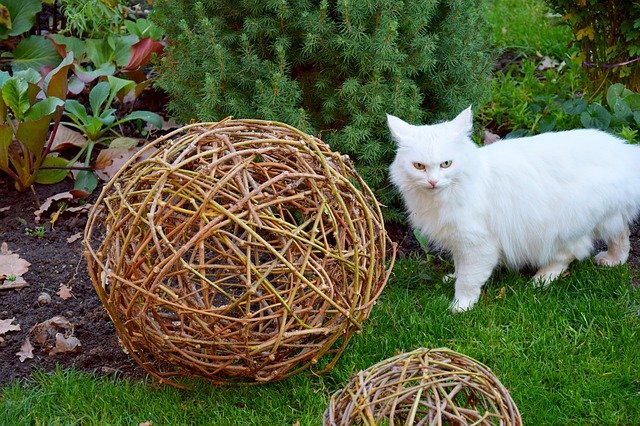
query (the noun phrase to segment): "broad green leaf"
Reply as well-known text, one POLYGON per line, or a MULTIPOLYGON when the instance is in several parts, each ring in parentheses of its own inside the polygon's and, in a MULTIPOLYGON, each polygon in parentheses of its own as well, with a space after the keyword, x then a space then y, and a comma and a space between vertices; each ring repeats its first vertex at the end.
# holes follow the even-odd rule
POLYGON ((85 134, 89 140, 95 141, 100 138, 102 134, 106 129, 104 124, 99 117, 90 116, 87 124, 84 129, 85 134))
POLYGON ((25 80, 31 84, 37 84, 41 81, 41 76, 39 72, 33 69, 29 68, 27 69, 18 71, 13 74, 14 77, 25 80))
POLYGON ((631 119, 633 115, 633 112, 627 103, 622 98, 618 98, 615 102, 613 107, 614 117, 621 122, 625 122, 625 123, 631 119))
POLYGON ((9 170, 9 148, 11 145, 13 138, 13 132, 11 127, 9 124, 0 125, 0 169, 6 172, 10 171, 9 170))
POLYGON ((34 154, 38 161, 42 156, 44 147, 48 138, 49 126, 51 120, 51 116, 45 116, 37 120, 31 120, 19 123, 18 128, 16 133, 16 137, 30 152, 34 154))
POLYGON ((2 96, 5 103, 13 112, 15 119, 21 121, 25 112, 29 109, 30 105, 28 94, 29 85, 25 80, 12 77, 4 85, 2 89, 2 96))
POLYGON ((592 104, 580 116, 582 125, 586 128, 597 128, 603 130, 608 130, 611 122, 612 117, 610 113, 602 106, 598 104, 592 104))
POLYGON ((68 160, 61 157, 47 156, 43 161, 39 169, 36 173, 35 180, 36 183, 45 184, 54 184, 62 181, 68 175, 69 171, 68 166, 69 168, 68 160))
POLYGON ((78 78, 77 76, 73 75, 68 81, 68 90, 69 92, 77 95, 83 91, 85 86, 85 83, 78 78))
POLYGON ((640 111, 634 111, 634 115, 633 113, 635 123, 640 127, 640 111))
POLYGON ((82 170, 77 173, 75 180, 74 186, 74 190, 82 192, 85 196, 90 194, 94 191, 98 184, 98 179, 93 171, 82 170))
POLYGON ((72 99, 65 102, 65 111, 72 120, 78 124, 86 125, 88 122, 88 116, 87 112, 85 108, 81 103, 77 101, 72 99))
POLYGON ((109 101, 107 102, 107 106, 110 106, 115 96, 122 92, 127 93, 135 86, 135 82, 130 80, 120 78, 112 76, 108 76, 107 79, 109 83, 111 89, 109 101))
POLYGON ((631 110, 635 112, 640 110, 640 93, 633 93, 623 98, 624 102, 628 105, 631 110))
POLYGON ((96 69, 92 70, 88 70, 84 68, 78 64, 75 64, 74 71, 76 75, 82 82, 87 83, 91 82, 99 77, 113 75, 116 69, 115 65, 111 63, 105 63, 96 69))
POLYGON ((160 129, 162 126, 162 118, 158 114, 148 111, 135 111, 121 118, 118 123, 140 119, 149 123, 160 129))
POLYGON ((610 86, 607 92, 606 96, 607 102, 610 108, 613 109, 615 104, 617 100, 621 98, 625 89, 624 85, 620 83, 617 83, 610 86))
POLYGON ((541 118, 539 122, 538 121, 539 131, 542 133, 549 132, 554 130, 557 123, 557 121, 554 117, 548 116, 546 116, 541 118))
POLYGON ((54 97, 49 97, 33 105, 27 112, 24 119, 31 120, 38 120, 43 117, 54 113, 58 107, 64 106, 64 101, 58 98, 54 97))
POLYGON ((138 41, 137 37, 125 36, 110 36, 105 39, 89 39, 86 41, 87 49, 87 55, 89 59, 96 67, 100 67, 108 63, 113 63, 123 68, 129 62, 131 55, 131 47, 138 41))
POLYGON ((11 19, 11 26, 0 26, 0 40, 8 38, 10 36, 17 36, 29 30, 34 25, 36 15, 41 9, 41 4, 40 0, 2 0, 2 3, 8 11, 11 19))
POLYGON ((101 116, 96 118, 103 124, 103 125, 107 127, 111 127, 116 120, 115 109, 107 109, 101 116))
POLYGON ((44 66, 49 66, 53 67, 58 65, 62 59, 52 43, 47 39, 41 36, 32 35, 20 42, 14 51, 13 55, 12 68, 14 72, 27 69, 32 68, 38 71, 44 66))
POLYGON ((95 86, 91 91, 89 95, 89 102, 93 115, 97 116, 101 114, 101 109, 105 101, 109 96, 110 90, 110 86, 109 82, 103 81, 95 86))
POLYGON ((74 52, 69 52, 60 64, 45 76, 43 82, 43 91, 48 96, 54 96, 61 99, 66 99, 69 81, 68 74, 69 70, 73 64, 74 58, 74 52))
POLYGON ((578 98, 569 100, 563 102, 562 107, 563 111, 568 114, 574 115, 578 115, 585 111, 588 105, 586 101, 582 98, 578 98))
POLYGON ((57 44, 59 53, 64 52, 65 55, 73 51, 74 57, 77 61, 81 61, 85 57, 87 49, 85 41, 79 38, 75 37, 70 37, 64 36, 60 34, 52 34, 48 36, 56 46, 57 44))

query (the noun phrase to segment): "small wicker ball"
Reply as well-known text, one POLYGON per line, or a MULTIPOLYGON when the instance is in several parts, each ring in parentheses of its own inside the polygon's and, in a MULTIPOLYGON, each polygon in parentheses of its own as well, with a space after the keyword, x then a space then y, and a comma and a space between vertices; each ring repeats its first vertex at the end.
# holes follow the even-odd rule
POLYGON ((180 385, 172 378, 199 375, 215 383, 275 381, 310 367, 323 371, 331 368, 353 334, 359 331, 387 281, 395 254, 395 245, 388 243, 378 202, 346 157, 333 152, 320 140, 281 123, 253 120, 227 120, 189 125, 160 138, 142 150, 107 183, 89 215, 84 237, 89 274, 126 350, 149 374, 172 385, 180 385))
POLYGON ((522 425, 520 414, 508 391, 486 366, 466 356, 448 349, 421 349, 401 354, 383 361, 359 373, 342 389, 333 394, 324 415, 323 424, 327 426, 360 424, 369 425, 385 424, 392 425, 522 425))

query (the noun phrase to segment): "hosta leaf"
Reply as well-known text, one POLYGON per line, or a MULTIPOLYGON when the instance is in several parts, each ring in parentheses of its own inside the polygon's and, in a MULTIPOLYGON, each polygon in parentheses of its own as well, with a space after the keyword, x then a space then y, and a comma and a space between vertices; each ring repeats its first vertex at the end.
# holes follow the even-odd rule
POLYGON ((57 108, 64 105, 64 101, 58 98, 54 97, 49 97, 35 104, 30 108, 25 116, 25 119, 32 120, 37 120, 43 117, 51 114, 55 112, 57 108))
POLYGON ((7 9, 11 22, 10 26, 0 26, 0 40, 12 36, 19 35, 29 30, 34 25, 36 15, 41 9, 41 5, 40 0, 3 0, 2 2, 3 6, 7 9))
POLYGON ((17 139, 30 151, 35 155, 38 160, 41 158, 49 131, 49 125, 51 121, 51 116, 45 116, 37 120, 31 120, 19 123, 16 135, 17 139))
POLYGON ((110 85, 107 81, 102 81, 95 86, 91 91, 89 95, 89 102, 92 112, 93 116, 99 115, 103 104, 108 97, 110 92, 110 85))
POLYGON ((70 118, 75 122, 77 119, 77 124, 86 124, 88 121, 88 115, 86 110, 84 106, 79 102, 75 100, 67 100, 65 103, 65 111, 70 118))
POLYGON ((28 94, 28 90, 29 86, 27 81, 13 77, 8 80, 4 85, 2 89, 2 95, 4 102, 13 112, 15 118, 20 121, 22 120, 24 114, 29 109, 30 105, 28 94))
POLYGON ((158 128, 162 128, 162 118, 158 114, 148 111, 134 111, 121 119, 120 122, 130 121, 140 119, 149 123, 153 125, 158 128))
POLYGON ((44 66, 49 66, 54 67, 58 65, 62 59, 52 43, 47 39, 41 36, 32 35, 20 42, 13 53, 12 68, 14 72, 27 69, 32 68, 38 71, 44 66))
POLYGON ((35 182, 42 184, 54 184, 62 181, 69 174, 68 164, 68 160, 61 157, 47 156, 43 161, 40 169, 36 172, 35 182), (47 167, 54 167, 50 169, 47 167))

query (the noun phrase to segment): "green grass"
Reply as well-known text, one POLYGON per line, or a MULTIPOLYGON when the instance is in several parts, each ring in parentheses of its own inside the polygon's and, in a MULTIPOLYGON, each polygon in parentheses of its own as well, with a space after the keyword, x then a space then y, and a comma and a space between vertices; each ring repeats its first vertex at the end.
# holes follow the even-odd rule
POLYGON ((534 54, 538 52, 543 55, 549 55, 564 59, 567 53, 567 47, 573 38, 570 28, 562 23, 562 18, 549 15, 550 10, 543 0, 493 0, 486 3, 486 14, 494 42, 499 48, 520 51, 529 54, 534 54))
POLYGON ((39 373, 26 382, 15 382, 3 390, 0 408, 0 419, 7 424, 114 424, 129 425, 151 420, 153 424, 280 425, 319 425, 330 394, 346 384, 352 374, 399 352, 422 347, 449 347, 487 364, 511 392, 526 424, 536 425, 557 424, 640 424, 640 290, 631 287, 628 267, 600 268, 587 261, 573 265, 569 275, 546 289, 534 289, 523 275, 501 271, 489 282, 479 304, 470 312, 453 315, 447 311, 453 287, 439 283, 440 274, 419 260, 399 259, 394 275, 361 335, 355 336, 333 371, 320 377, 304 373, 282 382, 254 387, 213 387, 203 382, 193 382, 190 392, 161 387, 151 382, 95 378, 87 374, 59 371, 52 375, 39 373))

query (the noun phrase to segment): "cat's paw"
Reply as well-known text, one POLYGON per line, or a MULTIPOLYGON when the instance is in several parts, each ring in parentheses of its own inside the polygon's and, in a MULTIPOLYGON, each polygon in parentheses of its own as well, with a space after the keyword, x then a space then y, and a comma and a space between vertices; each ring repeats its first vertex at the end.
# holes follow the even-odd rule
POLYGON ((455 298, 452 302, 449 308, 452 313, 458 313, 463 312, 469 310, 474 306, 478 299, 466 298, 460 298, 462 299, 455 298))
POLYGON ((447 274, 442 277, 442 282, 445 284, 451 283, 451 282, 455 281, 456 276, 455 273, 449 273, 451 274, 447 274))
POLYGON ((595 261, 597 265, 604 266, 616 266, 622 264, 626 262, 626 258, 617 257, 612 255, 609 251, 600 251, 595 257, 595 261))

